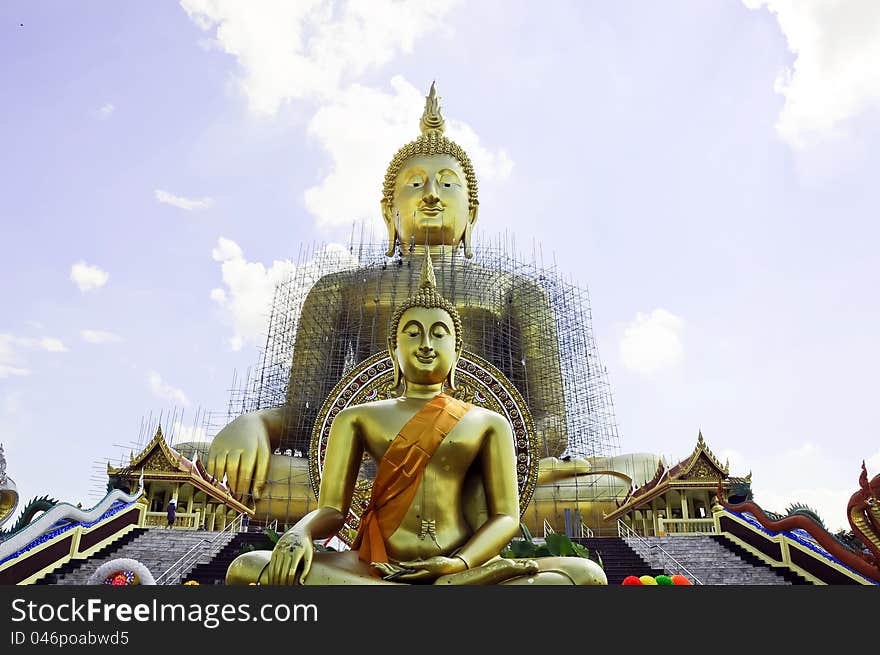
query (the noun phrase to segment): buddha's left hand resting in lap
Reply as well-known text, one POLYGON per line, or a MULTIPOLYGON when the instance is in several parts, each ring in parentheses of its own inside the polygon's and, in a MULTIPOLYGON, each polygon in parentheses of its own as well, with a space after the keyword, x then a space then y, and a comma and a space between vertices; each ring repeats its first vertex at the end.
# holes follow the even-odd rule
POLYGON ((226 584, 431 584, 608 584, 604 572, 596 563, 585 558, 551 557, 530 560, 502 559, 499 554, 519 530, 519 502, 514 444, 509 423, 499 413, 455 399, 443 392, 444 384, 454 389, 454 369, 462 348, 461 323, 454 306, 436 292, 430 258, 426 256, 421 288, 396 310, 390 329, 389 348, 395 367, 395 381, 405 384, 401 397, 352 406, 342 411, 333 420, 322 473, 317 509, 307 514, 279 539, 274 550, 243 553, 229 567, 226 584), (379 462, 371 497, 350 552, 315 552, 314 541, 332 537, 344 526, 364 452, 379 462), (473 464, 480 471, 489 517, 475 530, 466 519, 465 504, 469 501, 464 481, 473 464))

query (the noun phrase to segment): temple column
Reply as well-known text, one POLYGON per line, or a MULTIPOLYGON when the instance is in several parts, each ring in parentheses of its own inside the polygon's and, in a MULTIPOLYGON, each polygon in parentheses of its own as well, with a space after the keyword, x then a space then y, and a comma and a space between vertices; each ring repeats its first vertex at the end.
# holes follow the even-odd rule
POLYGON ((215 527, 215 513, 214 508, 211 503, 206 501, 205 508, 206 529, 210 531, 214 531, 215 527))
POLYGON ((680 493, 681 502, 682 518, 684 520, 689 520, 690 516, 688 509, 688 501, 687 496, 685 490, 681 490, 680 493))
POLYGON ((215 523, 218 530, 222 531, 226 526, 226 506, 223 504, 218 504, 214 513, 215 517, 215 523))

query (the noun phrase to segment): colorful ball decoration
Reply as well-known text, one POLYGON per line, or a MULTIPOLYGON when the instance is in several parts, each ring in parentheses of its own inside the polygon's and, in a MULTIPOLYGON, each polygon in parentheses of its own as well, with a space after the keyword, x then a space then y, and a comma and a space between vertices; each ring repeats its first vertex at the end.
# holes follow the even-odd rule
POLYGON ((652 585, 655 586, 658 584, 656 580, 653 576, 648 575, 644 575, 639 578, 643 585, 650 586, 652 585))
POLYGON ((640 586, 644 584, 637 576, 631 575, 625 578, 622 582, 622 586, 640 586))
POLYGON ((92 573, 87 582, 90 585, 130 586, 135 585, 156 585, 155 580, 146 566, 136 560, 129 558, 117 558, 101 565, 92 573))
POLYGON ((670 586, 674 585, 673 581, 671 577, 667 575, 662 574, 655 577, 655 580, 658 586, 670 586))
POLYGON ((691 586, 692 582, 686 577, 679 574, 677 574, 672 576, 671 580, 674 585, 687 586, 691 586))

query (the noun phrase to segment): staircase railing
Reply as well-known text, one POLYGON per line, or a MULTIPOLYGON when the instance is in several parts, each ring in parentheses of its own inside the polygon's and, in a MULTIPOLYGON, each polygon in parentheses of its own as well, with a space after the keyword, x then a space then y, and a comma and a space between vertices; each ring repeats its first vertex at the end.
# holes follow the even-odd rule
POLYGON ((702 581, 658 544, 653 544, 649 542, 632 528, 620 519, 617 520, 618 531, 618 536, 622 538, 630 538, 632 541, 631 546, 643 557, 651 560, 652 552, 658 553, 664 569, 678 572, 682 572, 690 578, 695 585, 702 585, 702 581))
POLYGON ((221 531, 211 539, 202 539, 177 560, 166 570, 156 578, 156 585, 168 585, 177 584, 184 574, 190 570, 206 551, 210 551, 223 537, 241 532, 243 514, 240 514, 221 531))
MULTIPOLYGON (((590 538, 594 537, 594 531, 581 520, 578 532, 580 538, 590 538)), ((550 534, 556 533, 552 525, 547 518, 544 518, 543 523, 543 535, 545 539, 550 534)))

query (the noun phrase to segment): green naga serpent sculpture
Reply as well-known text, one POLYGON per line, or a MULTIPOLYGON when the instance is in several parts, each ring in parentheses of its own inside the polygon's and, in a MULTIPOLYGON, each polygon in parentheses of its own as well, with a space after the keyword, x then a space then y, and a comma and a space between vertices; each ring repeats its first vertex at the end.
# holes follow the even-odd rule
MULTIPOLYGON (((59 500, 50 498, 45 495, 41 497, 35 497, 25 505, 18 519, 10 529, 0 529, 0 540, 7 535, 15 533, 30 524, 34 517, 38 514, 47 511, 58 504, 59 500)), ((0 520, 1 523, 12 517, 14 509, 0 520)))

